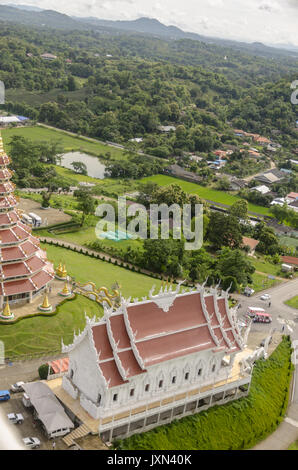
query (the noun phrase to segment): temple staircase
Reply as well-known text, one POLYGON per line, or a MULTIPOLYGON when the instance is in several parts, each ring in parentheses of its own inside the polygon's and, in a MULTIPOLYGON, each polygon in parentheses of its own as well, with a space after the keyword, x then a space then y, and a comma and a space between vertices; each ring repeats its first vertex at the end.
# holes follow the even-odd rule
POLYGON ((83 424, 81 425, 69 434, 62 439, 65 444, 69 447, 75 444, 74 440, 80 438, 84 437, 91 433, 91 431, 86 424, 83 424))

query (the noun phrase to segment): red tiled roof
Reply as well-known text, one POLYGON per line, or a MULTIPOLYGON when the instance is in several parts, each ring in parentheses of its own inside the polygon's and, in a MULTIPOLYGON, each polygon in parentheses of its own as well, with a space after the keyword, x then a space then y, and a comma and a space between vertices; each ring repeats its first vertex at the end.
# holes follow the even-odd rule
POLYGON ((39 256, 35 256, 26 261, 26 263, 31 272, 35 272, 45 266, 45 262, 38 257, 39 256))
POLYGON ((100 360, 104 360, 109 359, 114 357, 112 349, 109 340, 105 324, 101 324, 92 328, 93 338, 96 350, 97 350, 98 354, 100 353, 100 360))
POLYGON ((252 238, 246 237, 242 237, 242 240, 243 246, 250 246, 248 247, 252 250, 254 250, 259 243, 259 240, 256 240, 252 238))
POLYGON ((125 324, 123 315, 116 315, 110 317, 110 322, 113 335, 114 339, 117 344, 119 340, 118 348, 120 349, 124 349, 132 347, 131 346, 129 336, 128 336, 125 324))
POLYGON ((9 165, 10 163, 10 158, 5 154, 1 154, 0 157, 0 165, 9 165))
POLYGON ((20 248, 21 247, 16 246, 14 247, 12 247, 2 248, 1 253, 3 262, 8 261, 21 259, 25 257, 25 256, 20 248))
POLYGON ((43 287, 54 278, 47 272, 43 270, 38 273, 32 276, 31 279, 37 289, 41 289, 43 287))
POLYGON ((291 264, 297 266, 298 266, 298 259, 297 257, 287 256, 281 256, 281 258, 284 263, 291 264))
POLYGON ((133 332, 136 332, 136 340, 149 338, 162 333, 165 334, 174 333, 182 329, 186 329, 206 323, 206 319, 203 313, 200 297, 200 293, 187 296, 178 297, 168 312, 164 312, 153 302, 138 305, 127 308, 127 313, 133 332))
POLYGON ((29 279, 26 279, 22 280, 9 282, 5 282, 4 285, 4 295, 7 296, 25 293, 28 292, 33 291, 36 289, 35 288, 29 279))
POLYGON ((125 383, 121 375, 129 378, 145 372, 147 367, 180 357, 186 356, 200 351, 210 349, 214 352, 224 349, 227 353, 239 351, 242 347, 237 338, 238 330, 232 326, 228 312, 225 298, 218 298, 215 304, 216 297, 212 294, 205 295, 198 292, 177 296, 167 313, 153 301, 147 301, 128 306, 125 314, 121 311, 111 315, 101 323, 92 327, 92 331, 95 348, 99 356, 99 366, 110 387, 125 383), (114 340, 111 344, 106 321, 110 324, 111 332, 114 340), (129 335, 124 318, 127 313, 130 330, 129 335), (211 325, 207 323, 207 315, 211 320, 211 325), (135 339, 130 341, 131 333, 135 339))
POLYGON ((5 193, 12 192, 14 189, 14 187, 12 183, 10 182, 6 182, 8 183, 3 183, 1 184, 0 182, 0 193, 5 193))
POLYGON ((69 358, 65 358, 61 359, 58 359, 47 364, 53 369, 54 373, 55 374, 67 372, 69 367, 69 358))
POLYGON ((131 349, 118 353, 118 355, 122 365, 127 373, 127 377, 131 377, 145 372, 146 371, 142 370, 138 363, 132 350, 131 349))
POLYGON ((26 276, 30 274, 29 270, 26 266, 24 262, 19 262, 21 263, 14 263, 2 266, 2 270, 5 278, 6 279, 10 277, 26 276))
POLYGON ((188 355, 200 351, 216 347, 216 345, 210 334, 209 328, 206 326, 201 326, 201 327, 169 335, 164 336, 150 340, 136 343, 136 346, 144 362, 145 366, 149 366, 179 357, 188 355))
POLYGON ((100 370, 101 368, 102 373, 108 383, 110 380, 109 387, 109 388, 120 385, 124 384, 125 382, 122 378, 119 372, 118 368, 114 359, 113 359, 106 362, 100 362, 99 364, 100 370))
POLYGON ((22 250, 23 250, 26 256, 30 256, 36 252, 36 248, 32 243, 30 237, 29 240, 24 242, 24 243, 20 245, 22 250))
POLYGON ((7 169, 3 169, 1 170, 0 171, 0 179, 7 179, 12 177, 12 173, 7 169))

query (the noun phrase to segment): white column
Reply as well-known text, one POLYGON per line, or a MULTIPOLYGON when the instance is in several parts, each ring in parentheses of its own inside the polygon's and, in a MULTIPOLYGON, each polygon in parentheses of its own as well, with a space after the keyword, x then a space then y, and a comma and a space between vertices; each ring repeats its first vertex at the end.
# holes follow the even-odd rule
POLYGON ((29 296, 29 303, 31 304, 33 300, 33 295, 32 291, 30 291, 29 296))

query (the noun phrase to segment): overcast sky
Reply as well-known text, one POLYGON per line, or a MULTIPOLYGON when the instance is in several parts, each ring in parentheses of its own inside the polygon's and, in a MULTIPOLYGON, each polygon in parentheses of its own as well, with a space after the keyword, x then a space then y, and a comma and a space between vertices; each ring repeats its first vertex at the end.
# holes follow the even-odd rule
POLYGON ((0 0, 0 4, 10 3, 31 5, 47 9, 53 9, 70 15, 83 16, 94 16, 104 19, 130 20, 143 16, 155 18, 168 25, 172 24, 186 30, 210 36, 242 40, 250 42, 261 41, 268 44, 287 43, 298 45, 298 0, 181 0, 66 0, 0 0))

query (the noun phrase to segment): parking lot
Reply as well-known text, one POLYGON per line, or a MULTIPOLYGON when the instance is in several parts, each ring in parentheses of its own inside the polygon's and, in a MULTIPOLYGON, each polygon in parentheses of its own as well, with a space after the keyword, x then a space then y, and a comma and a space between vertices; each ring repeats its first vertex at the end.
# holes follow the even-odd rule
POLYGON ((33 408, 27 408, 23 405, 22 400, 23 393, 11 393, 11 399, 6 402, 0 402, 0 412, 2 415, 4 420, 6 419, 9 426, 13 428, 18 439, 21 445, 22 443, 22 439, 26 437, 35 437, 39 439, 41 443, 39 450, 64 450, 68 447, 63 443, 62 438, 58 438, 50 440, 47 438, 43 430, 39 421, 34 420, 33 413, 33 408), (9 423, 7 416, 10 413, 19 413, 23 415, 24 419, 23 423, 17 424, 9 423), (55 449, 53 449, 53 442, 55 442, 55 449))

